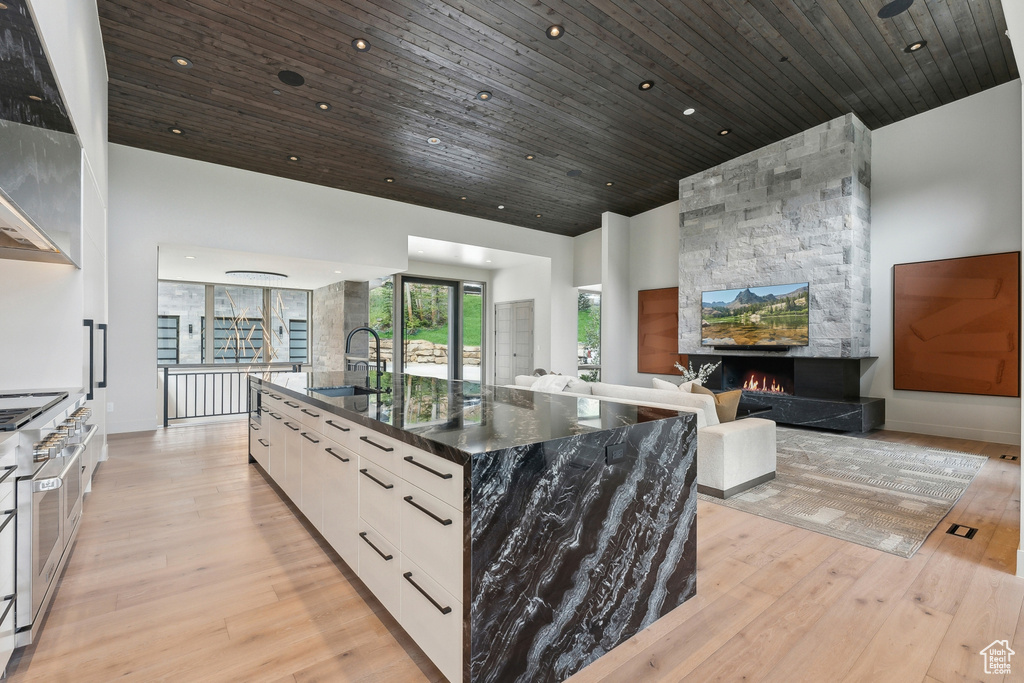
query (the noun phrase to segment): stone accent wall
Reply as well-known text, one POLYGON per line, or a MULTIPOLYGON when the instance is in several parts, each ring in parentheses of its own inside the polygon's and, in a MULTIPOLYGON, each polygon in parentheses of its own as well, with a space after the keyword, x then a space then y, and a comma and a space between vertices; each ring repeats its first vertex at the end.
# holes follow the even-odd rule
POLYGON ((870 131, 855 116, 849 114, 680 181, 679 322, 679 353, 701 353, 701 293, 707 291, 769 285, 810 282, 809 346, 791 348, 791 356, 858 357, 870 355, 870 131))
MULTIPOLYGON (((345 342, 348 332, 357 327, 366 325, 368 320, 369 286, 367 282, 353 282, 345 281, 331 284, 313 291, 313 327, 312 360, 317 370, 340 371, 345 369, 345 342)), ((353 339, 352 356, 365 358, 368 354, 368 334, 359 334, 353 339)))
MULTIPOLYGON (((424 340, 411 340, 406 345, 404 363, 420 363, 445 364, 449 362, 447 344, 437 344, 424 340)), ((476 366, 481 365, 481 346, 463 346, 463 365, 476 366)), ((389 369, 393 366, 393 339, 381 339, 381 356, 388 364, 389 369)), ((369 353, 371 363, 376 361, 376 351, 371 346, 369 353)))

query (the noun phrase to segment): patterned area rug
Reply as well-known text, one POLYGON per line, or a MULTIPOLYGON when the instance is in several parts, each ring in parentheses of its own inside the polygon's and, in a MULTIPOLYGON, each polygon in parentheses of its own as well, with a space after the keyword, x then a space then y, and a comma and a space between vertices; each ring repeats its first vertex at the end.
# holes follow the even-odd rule
POLYGON ((931 532, 961 496, 988 458, 958 452, 781 427, 777 431, 777 478, 725 500, 701 495, 702 499, 906 558, 913 556, 931 532))

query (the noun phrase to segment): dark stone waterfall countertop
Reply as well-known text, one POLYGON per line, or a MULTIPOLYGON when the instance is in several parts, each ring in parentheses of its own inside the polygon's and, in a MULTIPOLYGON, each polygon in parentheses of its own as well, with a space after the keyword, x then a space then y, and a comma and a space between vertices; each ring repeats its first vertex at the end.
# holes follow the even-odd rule
POLYGON ((277 373, 262 380, 264 389, 279 392, 462 465, 464 471, 462 628, 463 683, 552 683, 562 681, 680 605, 696 593, 696 415, 585 398, 414 376, 386 375, 381 384, 392 393, 330 398, 309 389, 365 384, 365 373, 311 373, 277 373))
POLYGON ((384 373, 381 385, 392 393, 329 397, 311 390, 315 388, 366 385, 366 372, 314 372, 254 374, 262 381, 290 395, 414 446, 461 464, 477 454, 540 443, 688 414, 561 394, 552 394, 487 385, 468 381, 451 381, 429 377, 384 373))

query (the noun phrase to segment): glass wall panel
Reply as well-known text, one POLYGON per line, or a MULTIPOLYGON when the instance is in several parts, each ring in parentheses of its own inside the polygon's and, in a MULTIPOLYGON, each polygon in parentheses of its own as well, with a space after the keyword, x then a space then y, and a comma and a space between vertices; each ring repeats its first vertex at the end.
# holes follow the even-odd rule
POLYGON ((482 345, 483 313, 483 283, 463 282, 462 331, 463 347, 463 366, 462 379, 477 382, 481 381, 482 345))
MULTIPOLYGON (((381 356, 389 371, 394 369, 394 361, 392 352, 394 332, 394 280, 391 276, 384 278, 377 278, 369 282, 369 313, 368 318, 369 326, 377 332, 381 340, 381 356)), ((376 363, 374 344, 369 344, 370 363, 376 363)))
POLYGON ((271 355, 270 362, 307 363, 309 358, 308 343, 309 297, 307 291, 272 289, 270 293, 271 299, 271 355))
POLYGON ((582 379, 589 381, 600 381, 601 302, 601 292, 581 290, 578 296, 578 376, 582 379))
POLYGON ((263 305, 264 289, 257 287, 215 285, 214 290, 214 363, 257 363, 263 361, 264 332, 263 327, 264 314, 263 305))
POLYGON ((205 307, 205 284, 160 281, 158 285, 158 364, 198 364, 202 362, 202 330, 205 307), (176 318, 176 324, 170 321, 176 318))

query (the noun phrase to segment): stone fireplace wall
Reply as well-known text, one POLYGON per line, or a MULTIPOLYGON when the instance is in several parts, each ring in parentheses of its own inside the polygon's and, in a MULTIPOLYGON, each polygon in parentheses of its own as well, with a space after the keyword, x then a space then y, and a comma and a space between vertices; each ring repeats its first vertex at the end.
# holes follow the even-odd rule
POLYGON ((680 182, 679 353, 714 352, 708 347, 701 347, 701 297, 702 291, 809 282, 810 304, 809 346, 790 348, 790 356, 859 357, 870 356, 870 131, 855 116, 849 114, 690 177, 680 182))

